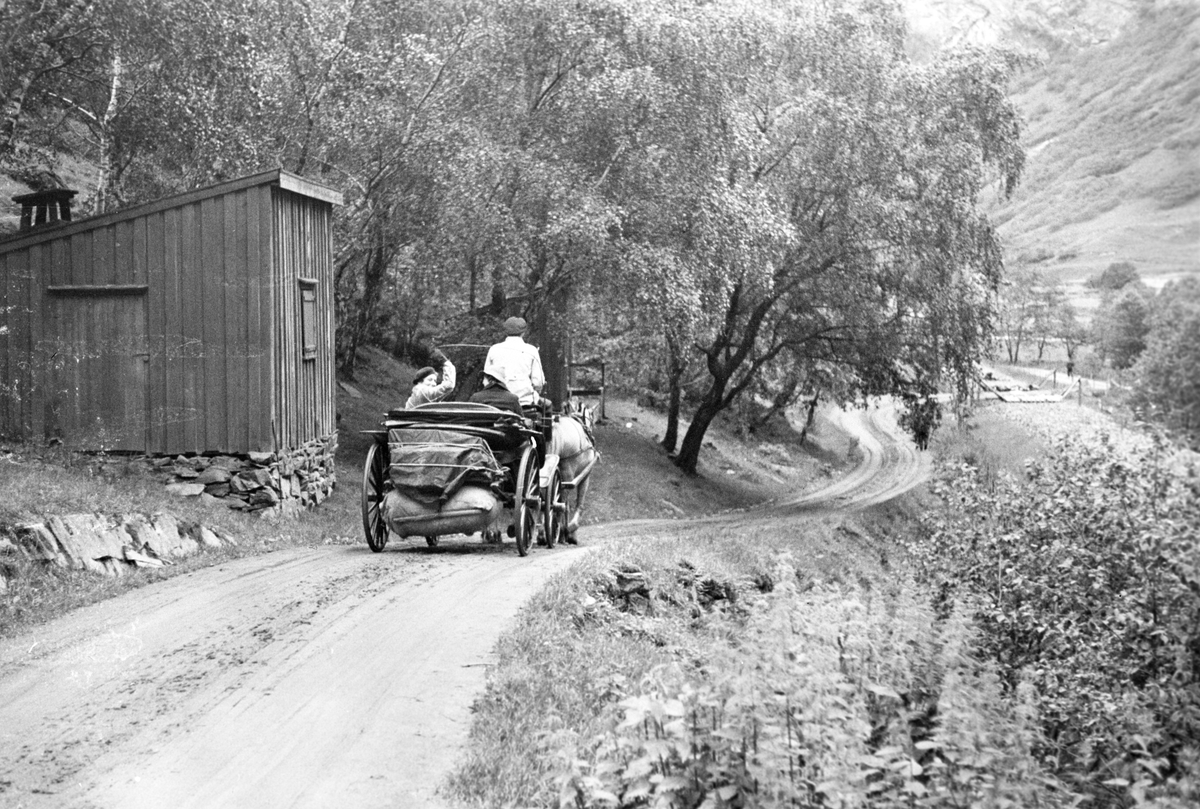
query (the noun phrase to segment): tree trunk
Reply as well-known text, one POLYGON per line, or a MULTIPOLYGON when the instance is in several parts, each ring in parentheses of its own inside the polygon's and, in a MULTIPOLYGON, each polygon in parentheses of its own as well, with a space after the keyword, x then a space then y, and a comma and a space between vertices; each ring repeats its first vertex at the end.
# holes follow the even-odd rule
POLYGON ((545 378, 544 394, 560 407, 566 399, 568 391, 567 364, 567 342, 569 338, 569 318, 571 299, 571 290, 568 282, 561 282, 552 288, 548 294, 537 326, 540 333, 539 350, 545 378))
POLYGON ((477 303, 478 267, 478 258, 476 253, 472 252, 467 261, 469 282, 469 292, 468 311, 474 313, 477 303))
POLYGON ((693 416, 684 438, 678 455, 675 460, 675 465, 688 475, 696 475, 698 459, 706 432, 711 423, 721 410, 721 392, 711 388, 693 416))
POLYGON ((35 74, 32 70, 18 77, 13 87, 7 88, 3 105, 0 109, 0 162, 2 162, 12 150, 16 132, 16 128, 24 105, 24 101, 35 74))
POLYGON ((752 420, 749 426, 749 432, 754 433, 765 426, 774 416, 784 411, 793 404, 801 378, 799 373, 794 373, 789 376, 783 389, 773 397, 771 405, 760 415, 752 420))
POLYGON ((675 451, 678 441, 679 418, 681 402, 681 391, 677 376, 669 379, 669 392, 666 431, 661 443, 665 450, 672 455, 675 451))
POLYGON ((661 443, 668 453, 674 453, 678 440, 678 432, 681 403, 681 381, 686 368, 686 363, 681 354, 681 350, 676 339, 670 335, 666 337, 668 348, 668 404, 666 432, 661 443))
POLYGON ((114 145, 111 130, 119 108, 119 95, 123 68, 119 48, 114 47, 111 65, 110 97, 103 116, 97 123, 97 132, 100 149, 96 193, 93 205, 93 214, 98 215, 107 212, 114 207, 115 197, 113 190, 115 179, 113 168, 113 157, 114 145))
POLYGON ((364 291, 353 320, 354 324, 350 332, 347 351, 340 370, 350 378, 354 379, 354 368, 357 352, 362 343, 375 307, 381 296, 383 278, 386 270, 387 262, 383 246, 377 244, 368 257, 364 273, 364 291))
POLYGON ((800 437, 799 442, 802 447, 805 443, 808 431, 810 430, 815 418, 815 412, 819 399, 819 392, 814 394, 808 405, 806 419, 800 433, 800 437))
MULTIPOLYGON (((727 390, 738 369, 749 359, 751 350, 765 321, 773 306, 780 300, 778 296, 768 296, 747 310, 744 323, 739 330, 737 326, 742 312, 742 286, 739 281, 730 293, 725 315, 725 325, 712 344, 705 352, 711 383, 692 419, 674 464, 689 475, 695 475, 704 436, 713 419, 742 393, 752 381, 755 373, 761 369, 762 362, 756 362, 732 391, 727 390)), ((782 346, 778 345, 762 361, 769 360, 782 346)))

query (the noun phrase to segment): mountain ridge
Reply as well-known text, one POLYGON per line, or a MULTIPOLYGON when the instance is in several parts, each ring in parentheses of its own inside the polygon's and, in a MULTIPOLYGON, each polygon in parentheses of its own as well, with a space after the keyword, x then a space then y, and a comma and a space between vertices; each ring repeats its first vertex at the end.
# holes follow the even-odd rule
POLYGON ((1048 277, 1080 292, 1087 278, 1116 262, 1132 262, 1149 285, 1157 287, 1183 275, 1200 273, 1200 115, 1200 4, 1160 3, 1142 8, 1112 40, 1097 46, 1060 52, 1020 78, 1012 97, 1026 119, 1027 166, 1022 182, 1011 200, 991 203, 989 211, 1002 237, 1009 264, 1037 265, 1048 277))

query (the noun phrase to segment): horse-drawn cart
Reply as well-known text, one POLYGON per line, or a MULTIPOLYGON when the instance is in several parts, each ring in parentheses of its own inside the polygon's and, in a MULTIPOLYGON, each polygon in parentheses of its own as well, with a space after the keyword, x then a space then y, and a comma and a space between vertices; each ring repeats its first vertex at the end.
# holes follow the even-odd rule
POLYGON ((487 533, 499 539, 506 512, 511 519, 508 529, 521 556, 526 556, 541 530, 541 542, 552 547, 565 533, 567 508, 556 462, 546 463, 546 438, 554 422, 552 417, 535 420, 480 403, 448 402, 390 411, 380 429, 368 432, 375 437, 365 461, 362 500, 363 526, 370 549, 382 552, 391 534, 400 537, 423 536, 432 547, 441 535, 487 533))

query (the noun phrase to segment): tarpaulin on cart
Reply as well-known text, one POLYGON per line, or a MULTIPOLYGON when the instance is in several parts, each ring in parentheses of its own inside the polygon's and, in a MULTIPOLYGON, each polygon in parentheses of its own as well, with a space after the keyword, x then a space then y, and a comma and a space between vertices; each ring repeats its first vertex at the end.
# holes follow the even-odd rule
POLYGON ((390 478, 394 487, 413 498, 427 502, 445 501, 465 483, 487 486, 503 477, 504 472, 488 445, 482 438, 448 430, 406 427, 389 429, 390 478))

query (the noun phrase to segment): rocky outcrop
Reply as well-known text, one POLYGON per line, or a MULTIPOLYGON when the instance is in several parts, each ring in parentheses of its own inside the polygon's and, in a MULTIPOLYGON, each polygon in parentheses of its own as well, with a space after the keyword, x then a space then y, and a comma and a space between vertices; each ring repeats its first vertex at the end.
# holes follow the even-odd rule
POLYGON ((64 568, 88 570, 109 575, 121 575, 135 567, 159 567, 205 548, 213 549, 237 544, 231 536, 195 523, 180 522, 166 512, 150 515, 122 515, 78 514, 48 517, 45 521, 12 525, 3 547, 7 553, 19 555, 32 562, 40 562, 64 568))

